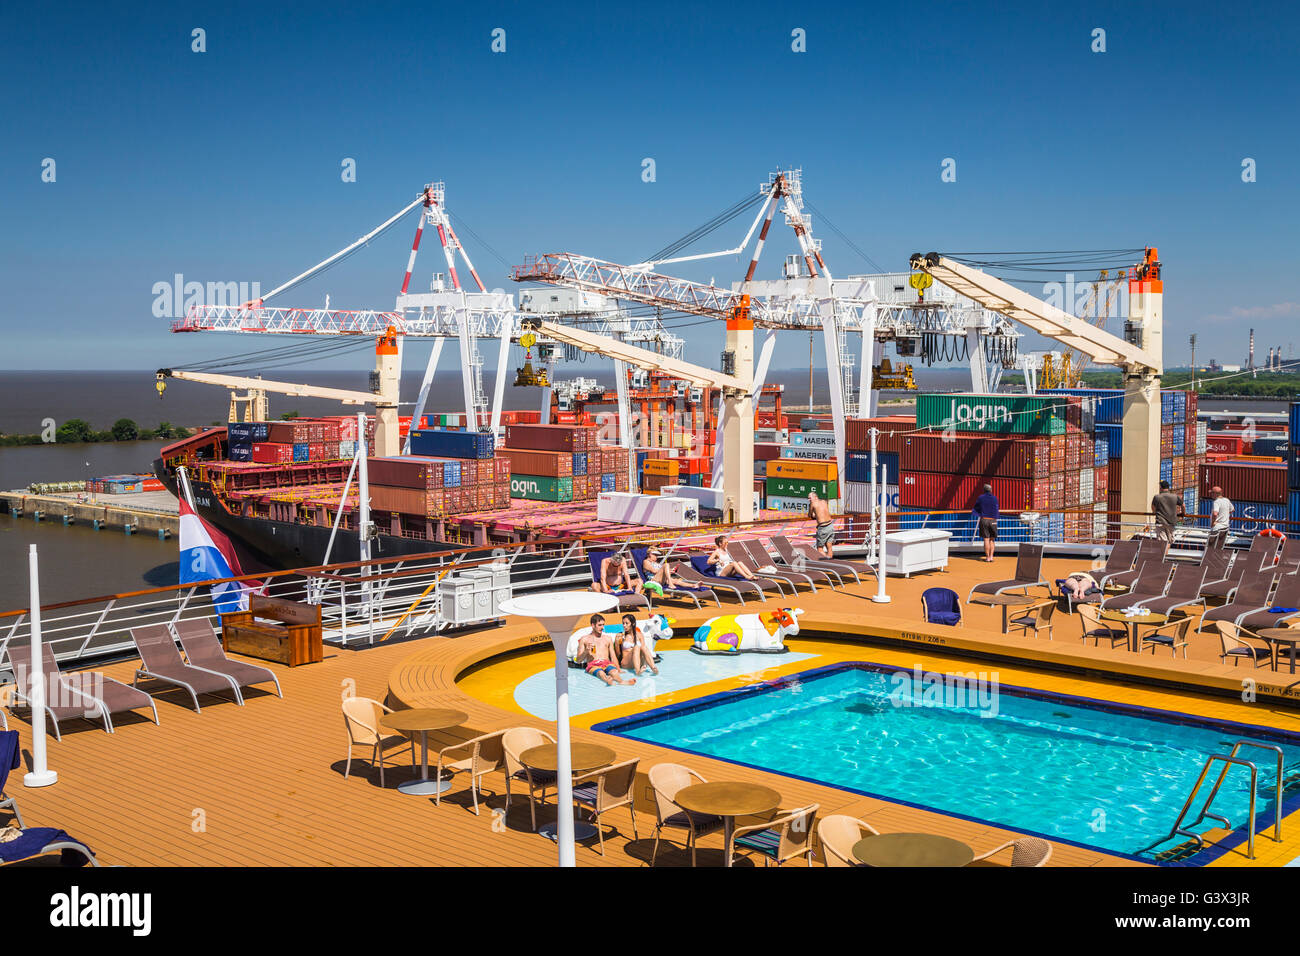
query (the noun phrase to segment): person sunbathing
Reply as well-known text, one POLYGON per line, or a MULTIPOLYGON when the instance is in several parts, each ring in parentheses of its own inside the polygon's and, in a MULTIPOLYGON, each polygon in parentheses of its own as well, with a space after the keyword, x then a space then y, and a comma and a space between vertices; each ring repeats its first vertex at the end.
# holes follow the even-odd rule
POLYGON ((575 662, 583 666, 587 673, 598 677, 608 685, 620 684, 625 685, 636 684, 635 678, 624 680, 619 666, 614 662, 617 658, 617 652, 613 638, 604 632, 605 621, 602 615, 596 614, 590 620, 591 628, 589 633, 580 638, 575 662))
POLYGON ((707 560, 707 564, 714 569, 713 573, 718 576, 725 577, 738 577, 751 581, 755 576, 750 570, 734 561, 730 556, 727 550, 728 536, 720 535, 715 538, 715 549, 707 560))
POLYGON ((666 589, 675 589, 680 587, 680 583, 674 575, 672 566, 663 560, 661 548, 651 546, 642 565, 650 579, 647 583, 653 582, 666 589))
POLYGON ((1062 580, 1062 588, 1069 593, 1072 602, 1078 603, 1084 601, 1089 594, 1101 592, 1097 582, 1090 574, 1083 572, 1074 572, 1062 580))
POLYGON ((654 656, 647 640, 638 627, 634 615, 629 613, 622 616, 623 633, 616 649, 620 656, 620 663, 623 668, 632 671, 639 677, 644 668, 648 668, 656 676, 660 673, 654 663, 654 656))
POLYGON ((593 582, 592 589, 602 593, 610 593, 622 590, 633 590, 631 577, 627 567, 625 557, 621 554, 615 554, 606 558, 601 562, 598 580, 593 582))

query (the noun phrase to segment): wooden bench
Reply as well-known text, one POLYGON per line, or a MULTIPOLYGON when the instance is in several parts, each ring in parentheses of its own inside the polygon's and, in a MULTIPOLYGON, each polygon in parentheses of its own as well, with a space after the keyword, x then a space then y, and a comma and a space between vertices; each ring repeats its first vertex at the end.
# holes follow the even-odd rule
POLYGON ((249 598, 249 610, 229 613, 221 615, 223 644, 226 651, 293 666, 321 661, 323 657, 321 610, 319 606, 254 595, 249 598))

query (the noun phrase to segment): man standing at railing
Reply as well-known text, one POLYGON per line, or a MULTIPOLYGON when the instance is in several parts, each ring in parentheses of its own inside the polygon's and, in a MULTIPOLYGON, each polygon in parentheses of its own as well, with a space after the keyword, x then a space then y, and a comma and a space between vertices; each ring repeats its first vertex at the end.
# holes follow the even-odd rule
POLYGON ((1221 487, 1215 486, 1210 491, 1210 497, 1213 503, 1211 513, 1212 519, 1211 534, 1228 531, 1231 517, 1234 510, 1234 505, 1223 493, 1221 487))
POLYGON ((1165 539, 1167 543, 1173 544, 1175 524, 1186 516, 1182 497, 1171 492, 1169 480, 1161 480, 1159 484, 1160 491, 1152 499, 1151 507, 1156 519, 1156 529, 1159 536, 1165 539))
POLYGON ((999 501, 992 491, 991 484, 986 483, 983 487, 983 493, 977 498, 971 513, 977 520, 977 531, 984 544, 985 562, 993 562, 994 547, 998 534, 999 501))

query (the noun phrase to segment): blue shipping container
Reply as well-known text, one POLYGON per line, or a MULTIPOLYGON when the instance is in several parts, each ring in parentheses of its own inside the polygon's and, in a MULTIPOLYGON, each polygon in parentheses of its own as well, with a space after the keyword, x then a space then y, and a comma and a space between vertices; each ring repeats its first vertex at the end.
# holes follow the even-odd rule
POLYGON ((269 424, 265 422, 229 422, 227 428, 229 437, 232 441, 237 439, 244 443, 263 442, 268 441, 269 431, 269 424))
MULTIPOLYGON (((1234 501, 1233 517, 1230 521, 1230 530, 1250 534, 1266 529, 1270 524, 1287 520, 1288 505, 1241 501, 1234 501)), ((1207 515, 1199 518, 1196 523, 1199 528, 1209 528, 1211 519, 1207 515)))
POLYGON ((601 475, 601 492, 611 492, 615 491, 616 483, 614 474, 609 473, 601 475))
POLYGON ((1253 443, 1252 452, 1254 456, 1285 456, 1289 447, 1288 439, 1280 436, 1276 437, 1269 436, 1265 437, 1256 437, 1253 443))
MULTIPOLYGON (((867 482, 871 480, 870 469, 871 457, 869 452, 848 452, 845 459, 845 480, 857 482, 867 482)), ((895 452, 877 452, 877 462, 885 467, 891 483, 897 480, 899 461, 899 455, 895 452)))
POLYGON ((1288 488, 1293 489, 1300 489, 1300 450, 1295 446, 1290 446, 1288 450, 1288 488))
POLYGON ((1092 400, 1092 411, 1095 424, 1117 424, 1123 421, 1123 389, 1058 388, 1060 389, 1039 389, 1040 393, 1073 395, 1092 400))
POLYGON ((311 459, 309 452, 310 448, 309 443, 301 442, 293 444, 293 460, 295 463, 302 462, 307 462, 311 459))
POLYGON ((1300 445, 1300 402, 1295 402, 1290 405, 1289 412, 1289 431, 1290 443, 1293 445, 1300 445))
MULTIPOLYGON (((1288 515, 1288 521, 1296 523, 1300 523, 1300 494, 1300 490, 1292 490, 1289 492, 1288 515)), ((1300 536, 1300 524, 1299 525, 1288 529, 1288 533, 1292 536, 1300 536)))
POLYGON ((1108 458, 1113 459, 1121 457, 1122 447, 1122 425, 1114 424, 1100 424, 1095 427, 1097 440, 1104 438, 1108 448, 1108 458))
POLYGON ((572 472, 574 476, 585 476, 587 473, 587 453, 573 453, 572 458, 572 472))
POLYGON ((228 460, 238 462, 252 462, 252 454, 251 445, 247 446, 237 446, 232 444, 229 448, 228 453, 228 460))
POLYGON ((437 457, 467 459, 487 459, 493 457, 495 448, 493 435, 489 432, 474 432, 445 429, 412 429, 410 433, 410 452, 414 455, 437 457))
POLYGON ((1172 482, 1173 472, 1173 462, 1169 459, 1164 459, 1160 461, 1159 474, 1160 481, 1167 481, 1172 482))
POLYGON ((1099 430, 1094 437, 1094 458, 1093 467, 1103 467, 1107 466, 1109 458, 1109 439, 1105 434, 1099 430))

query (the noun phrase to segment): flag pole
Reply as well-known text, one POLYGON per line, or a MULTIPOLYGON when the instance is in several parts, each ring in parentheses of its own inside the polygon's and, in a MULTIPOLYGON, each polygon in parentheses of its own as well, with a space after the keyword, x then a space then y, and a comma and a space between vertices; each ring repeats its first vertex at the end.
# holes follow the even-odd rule
POLYGON ((42 640, 37 546, 32 543, 29 548, 31 657, 29 699, 31 710, 33 767, 23 778, 24 786, 33 788, 49 786, 57 782, 58 774, 47 767, 46 710, 46 695, 42 640))

